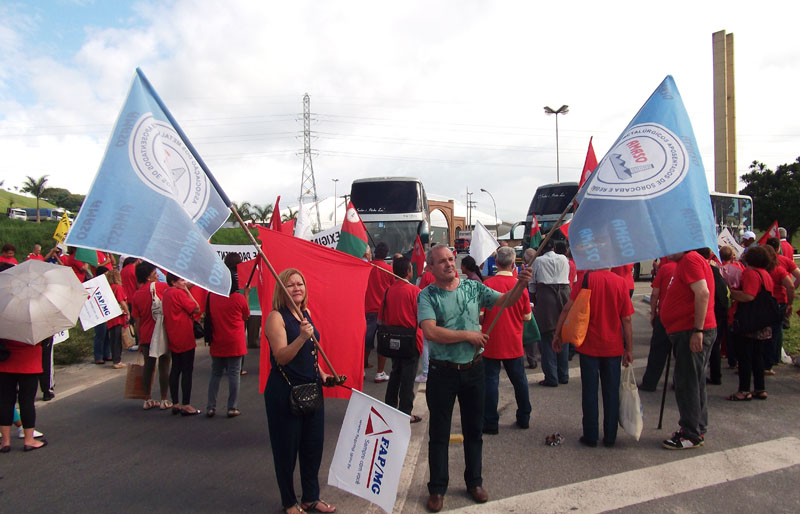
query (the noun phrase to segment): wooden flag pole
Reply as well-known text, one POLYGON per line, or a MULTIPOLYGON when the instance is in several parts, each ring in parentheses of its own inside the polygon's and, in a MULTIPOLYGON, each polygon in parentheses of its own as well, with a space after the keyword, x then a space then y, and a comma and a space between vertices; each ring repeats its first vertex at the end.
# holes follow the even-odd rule
MULTIPOLYGON (((233 204, 232 203, 229 207, 234 216, 241 227, 246 233, 250 241, 257 250, 259 256, 266 265, 279 286, 281 290, 288 300, 287 304, 296 315, 302 320, 304 316, 300 308, 294 302, 285 286, 281 281, 277 273, 253 235, 247 228, 244 222, 233 204)), ((341 381, 339 377, 330 361, 312 333, 311 338, 317 350, 322 357, 337 382, 341 381)))

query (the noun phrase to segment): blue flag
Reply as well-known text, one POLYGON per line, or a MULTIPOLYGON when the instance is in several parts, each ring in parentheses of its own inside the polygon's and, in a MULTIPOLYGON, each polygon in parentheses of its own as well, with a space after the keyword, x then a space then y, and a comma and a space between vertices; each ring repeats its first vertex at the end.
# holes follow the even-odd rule
POLYGON ((715 226, 704 169, 687 113, 672 77, 668 75, 625 129, 584 185, 578 195, 579 206, 570 225, 570 245, 578 269, 598 269, 642 261, 701 247, 709 247, 718 252, 715 226))
POLYGON ((138 73, 134 78, 127 98, 112 133, 102 162, 89 192, 66 240, 67 245, 113 252, 142 258, 210 291, 227 296, 230 290, 230 274, 207 240, 227 219, 230 211, 180 135, 138 73))

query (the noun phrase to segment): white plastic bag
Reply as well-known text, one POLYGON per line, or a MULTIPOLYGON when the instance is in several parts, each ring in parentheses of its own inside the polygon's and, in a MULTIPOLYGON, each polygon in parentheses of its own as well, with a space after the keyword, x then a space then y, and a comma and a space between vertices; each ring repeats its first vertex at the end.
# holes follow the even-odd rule
POLYGON ((155 286, 155 282, 151 282, 150 290, 152 298, 151 312, 155 322, 155 325, 150 344, 149 353, 149 357, 157 358, 167 353, 168 347, 166 332, 164 325, 164 321, 162 301, 156 293, 155 286))
POLYGON ((633 366, 622 367, 621 374, 619 423, 625 432, 633 436, 635 440, 639 441, 643 426, 643 411, 633 370, 633 366))
POLYGON ((793 363, 792 359, 785 351, 782 347, 781 352, 781 362, 785 364, 791 364, 793 363))

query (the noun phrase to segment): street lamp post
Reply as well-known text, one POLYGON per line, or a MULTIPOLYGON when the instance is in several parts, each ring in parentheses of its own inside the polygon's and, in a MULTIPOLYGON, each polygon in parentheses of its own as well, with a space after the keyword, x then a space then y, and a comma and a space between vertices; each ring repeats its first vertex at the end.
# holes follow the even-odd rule
POLYGON ((333 194, 334 200, 334 226, 336 226, 337 222, 337 197, 336 193, 338 178, 334 178, 330 180, 332 180, 334 184, 334 196, 333 194))
POLYGON ((492 200, 494 208, 496 237, 497 236, 499 235, 499 225, 498 221, 496 208, 496 204, 495 200, 490 192, 483 188, 481 188, 481 191, 489 195, 492 200))
POLYGON ((562 105, 558 110, 554 110, 548 106, 544 107, 545 114, 549 115, 554 114, 556 123, 556 139, 557 161, 557 183, 560 183, 560 174, 559 151, 558 122, 558 114, 567 114, 569 111, 568 105, 562 105))

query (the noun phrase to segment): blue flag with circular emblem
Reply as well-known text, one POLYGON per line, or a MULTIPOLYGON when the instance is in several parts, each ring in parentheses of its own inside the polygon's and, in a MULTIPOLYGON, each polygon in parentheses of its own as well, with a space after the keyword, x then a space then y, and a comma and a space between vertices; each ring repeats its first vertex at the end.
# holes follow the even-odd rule
POLYGON ((690 121, 673 78, 667 76, 625 129, 579 191, 578 206, 570 226, 570 246, 578 269, 599 269, 637 262, 697 248, 708 247, 718 253, 716 232, 705 173, 690 121))

